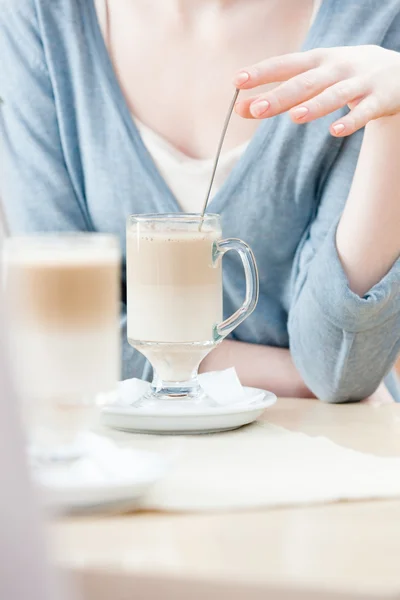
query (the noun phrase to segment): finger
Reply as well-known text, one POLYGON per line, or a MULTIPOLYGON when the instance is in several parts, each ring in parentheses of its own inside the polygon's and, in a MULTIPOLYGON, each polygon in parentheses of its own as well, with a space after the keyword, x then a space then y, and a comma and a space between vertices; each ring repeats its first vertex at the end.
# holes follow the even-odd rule
POLYGON ((329 114, 335 111, 359 100, 364 96, 369 93, 369 88, 365 82, 359 78, 351 78, 332 85, 314 97, 291 110, 290 115, 295 122, 305 123, 329 114))
POLYGON ((263 84, 285 81, 292 77, 310 69, 315 68, 319 65, 324 55, 323 49, 315 49, 305 52, 293 53, 271 58, 260 62, 256 64, 240 70, 235 76, 233 80, 234 85, 242 89, 251 89, 263 84))
POLYGON ((288 81, 283 83, 276 88, 258 96, 258 99, 250 98, 244 99, 239 102, 236 107, 238 113, 249 118, 262 118, 271 117, 282 113, 319 94, 328 87, 337 82, 340 77, 339 69, 315 68, 296 76, 288 81))
POLYGON ((243 118, 250 119, 254 119, 254 117, 250 111, 250 107, 252 103, 262 99, 262 95, 253 96, 242 100, 240 100, 236 103, 234 108, 236 113, 243 118))
POLYGON ((379 117, 380 115, 377 98, 373 95, 369 95, 363 99, 346 115, 332 124, 330 128, 331 134, 337 137, 342 137, 350 135, 365 126, 371 121, 379 117))

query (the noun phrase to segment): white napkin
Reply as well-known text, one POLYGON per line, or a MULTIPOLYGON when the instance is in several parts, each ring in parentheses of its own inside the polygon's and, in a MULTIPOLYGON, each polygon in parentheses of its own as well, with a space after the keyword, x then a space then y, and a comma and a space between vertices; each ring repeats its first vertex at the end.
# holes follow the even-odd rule
MULTIPOLYGON (((168 475, 152 488, 146 498, 144 507, 151 510, 184 511, 230 510, 323 503, 342 500, 389 498, 400 497, 400 457, 380 457, 361 453, 342 447, 323 437, 313 437, 281 428, 263 421, 259 421, 247 427, 234 431, 204 436, 180 436, 181 448, 168 475)), ((150 449, 156 447, 159 452, 168 453, 175 442, 174 436, 154 436, 132 435, 130 439, 133 446, 150 449)))
POLYGON ((150 386, 149 382, 141 380, 136 378, 132 378, 120 382, 118 386, 117 394, 113 396, 114 403, 124 406, 128 406, 132 404, 149 391, 150 386))
MULTIPOLYGON (((251 390, 244 388, 241 384, 234 367, 227 370, 207 373, 199 375, 199 381, 201 386, 207 395, 219 406, 237 405, 253 403, 263 398, 263 393, 258 390, 251 390)), ((116 396, 110 397, 114 403, 124 406, 129 406, 146 393, 149 389, 150 384, 148 382, 134 378, 120 382, 116 396)))
POLYGON ((235 368, 230 368, 222 371, 211 372, 200 375, 199 380, 201 386, 207 395, 214 400, 217 404, 222 406, 244 404, 252 403, 262 398, 264 393, 254 389, 250 391, 245 389, 242 385, 236 372, 235 368))
POLYGON ((82 457, 68 465, 62 466, 58 465, 42 467, 37 467, 34 471, 34 476, 37 481, 46 487, 55 488, 88 487, 101 484, 106 485, 122 484, 134 481, 146 481, 150 475, 154 475, 154 465, 159 461, 161 466, 161 460, 155 453, 153 462, 152 457, 148 451, 143 451, 128 447, 120 447, 113 440, 91 433, 83 434, 80 446, 84 453, 82 457), (149 458, 151 463, 149 472, 149 458))

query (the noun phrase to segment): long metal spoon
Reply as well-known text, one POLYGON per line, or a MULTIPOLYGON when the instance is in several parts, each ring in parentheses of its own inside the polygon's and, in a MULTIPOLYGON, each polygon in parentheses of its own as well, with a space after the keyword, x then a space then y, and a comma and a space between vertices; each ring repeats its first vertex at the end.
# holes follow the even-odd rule
POLYGON ((221 152, 231 117, 238 95, 240 90, 236 89, 232 100, 227 113, 222 132, 219 142, 215 159, 212 173, 210 182, 201 215, 201 220, 199 229, 201 229, 209 200, 215 177, 216 172, 218 165, 221 152))

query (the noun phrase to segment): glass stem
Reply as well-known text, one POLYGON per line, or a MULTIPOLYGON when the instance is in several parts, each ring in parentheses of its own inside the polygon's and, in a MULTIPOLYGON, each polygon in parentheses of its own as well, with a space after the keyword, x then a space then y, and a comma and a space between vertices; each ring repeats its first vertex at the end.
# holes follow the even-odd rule
POLYGON ((188 381, 170 381, 162 380, 155 371, 151 387, 151 396, 160 400, 182 399, 183 400, 199 398, 203 393, 199 383, 197 373, 188 381))

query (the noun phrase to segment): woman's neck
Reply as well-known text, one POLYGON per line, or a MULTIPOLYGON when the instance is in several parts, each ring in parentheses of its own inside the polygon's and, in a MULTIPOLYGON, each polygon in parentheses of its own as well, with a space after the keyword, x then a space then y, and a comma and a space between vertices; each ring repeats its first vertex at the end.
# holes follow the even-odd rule
MULTIPOLYGON (((231 6, 242 2, 246 2, 246 0, 165 0, 161 3, 157 0, 152 0, 154 6, 159 10, 167 10, 180 13, 198 13, 199 11, 212 9, 216 11, 227 8, 231 6)), ((276 2, 276 0, 265 0, 272 3, 276 2)))
MULTIPOLYGON (((240 14, 248 9, 257 11, 257 5, 260 6, 260 14, 265 14, 265 12, 274 12, 279 4, 285 3, 285 0, 164 0, 161 2, 158 0, 136 0, 136 5, 146 12, 152 13, 160 18, 177 23, 181 22, 183 26, 193 25, 197 25, 206 18, 217 20, 225 17, 228 12, 233 12, 238 11, 240 14)), ((132 4, 132 0, 121 0, 124 2, 132 4)))

